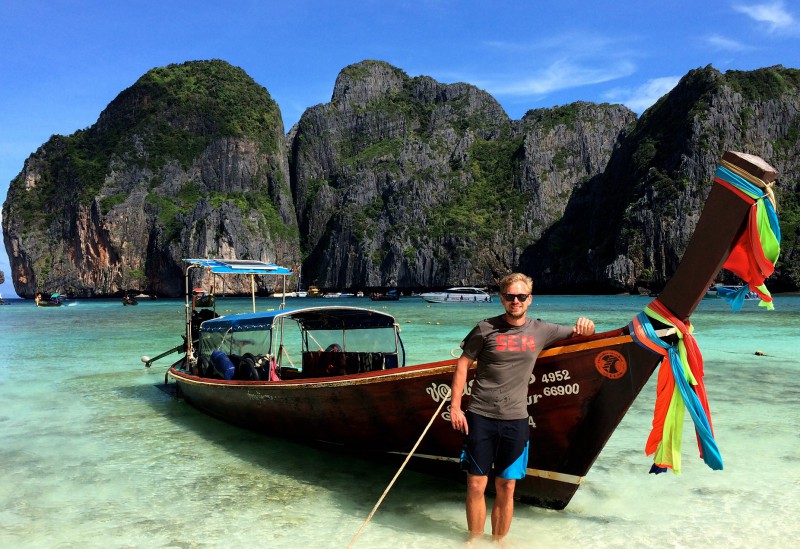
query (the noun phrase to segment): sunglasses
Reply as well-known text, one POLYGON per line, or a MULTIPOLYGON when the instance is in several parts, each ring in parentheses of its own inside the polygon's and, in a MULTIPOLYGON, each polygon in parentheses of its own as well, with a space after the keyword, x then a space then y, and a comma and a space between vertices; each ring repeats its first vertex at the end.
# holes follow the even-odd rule
POLYGON ((520 302, 524 302, 531 294, 518 294, 506 293, 502 293, 501 295, 505 301, 513 302, 515 298, 520 302))

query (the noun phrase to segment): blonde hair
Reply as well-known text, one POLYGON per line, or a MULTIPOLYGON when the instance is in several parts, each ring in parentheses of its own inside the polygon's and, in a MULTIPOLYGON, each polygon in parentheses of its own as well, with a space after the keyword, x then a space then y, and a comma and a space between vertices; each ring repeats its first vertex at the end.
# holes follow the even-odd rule
POLYGON ((522 273, 511 273, 507 275, 499 282, 499 286, 501 293, 504 293, 508 287, 515 283, 520 282, 526 286, 528 293, 532 293, 533 283, 532 278, 522 273))

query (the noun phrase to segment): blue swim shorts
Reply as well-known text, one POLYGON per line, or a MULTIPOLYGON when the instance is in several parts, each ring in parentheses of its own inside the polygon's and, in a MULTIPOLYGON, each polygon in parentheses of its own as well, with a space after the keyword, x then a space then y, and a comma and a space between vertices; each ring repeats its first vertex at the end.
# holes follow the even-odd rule
POLYGON ((488 418, 468 411, 466 415, 469 433, 465 438, 465 443, 461 457, 461 469, 473 475, 488 475, 492 472, 498 477, 511 480, 518 480, 525 477, 528 459, 529 436, 530 432, 527 418, 516 420, 503 420, 488 418))

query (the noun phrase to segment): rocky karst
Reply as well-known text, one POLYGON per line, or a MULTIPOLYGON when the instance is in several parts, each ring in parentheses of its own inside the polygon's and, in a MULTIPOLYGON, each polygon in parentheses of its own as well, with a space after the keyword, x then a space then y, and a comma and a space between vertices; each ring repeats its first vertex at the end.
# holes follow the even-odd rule
POLYGON ((427 76, 409 77, 403 70, 380 61, 364 61, 344 68, 334 83, 331 102, 310 107, 286 136, 277 104, 245 72, 222 61, 203 61, 152 69, 103 110, 94 126, 67 136, 54 136, 32 154, 11 184, 3 210, 3 233, 16 292, 29 298, 38 288, 99 297, 135 288, 171 296, 182 294, 181 258, 213 256, 260 259, 303 268, 303 282, 325 288, 369 289, 389 286, 412 289, 462 284, 491 286, 507 271, 519 268, 534 275, 539 292, 608 292, 656 289, 671 275, 693 230, 721 152, 738 149, 764 158, 779 170, 777 192, 781 206, 783 251, 772 285, 776 290, 797 289, 800 277, 797 245, 799 210, 800 71, 778 67, 724 74, 709 66, 689 72, 673 90, 639 118, 624 106, 582 102, 529 112, 520 120, 510 120, 493 96, 467 83, 442 84, 427 76))

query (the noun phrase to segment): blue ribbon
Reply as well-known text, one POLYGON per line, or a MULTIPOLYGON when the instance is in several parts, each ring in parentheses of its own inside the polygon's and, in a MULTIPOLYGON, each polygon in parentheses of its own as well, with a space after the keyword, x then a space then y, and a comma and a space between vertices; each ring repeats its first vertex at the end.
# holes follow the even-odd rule
MULTIPOLYGON (((668 351, 672 373, 684 403, 694 423, 702 451, 702 456, 705 463, 714 470, 723 470, 723 465, 721 455, 711 430, 711 426, 701 402, 684 375, 682 362, 678 346, 666 343, 658 336, 653 328, 649 318, 645 312, 640 312, 637 317, 647 338, 668 351)), ((629 331, 636 343, 646 348, 638 339, 631 325, 629 331)))

